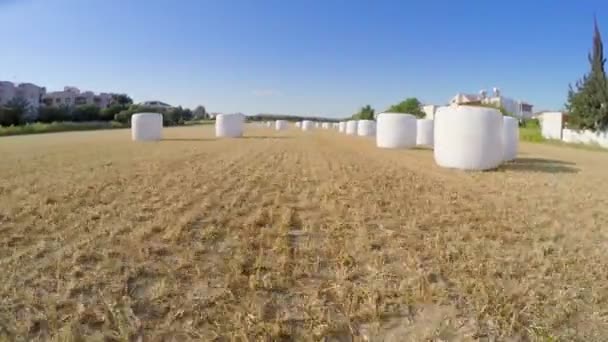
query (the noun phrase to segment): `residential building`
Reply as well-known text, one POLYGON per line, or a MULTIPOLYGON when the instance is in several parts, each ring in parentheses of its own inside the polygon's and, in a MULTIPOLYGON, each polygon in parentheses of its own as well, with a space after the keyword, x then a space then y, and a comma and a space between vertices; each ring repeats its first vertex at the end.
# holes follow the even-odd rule
POLYGON ((0 81, 0 105, 3 105, 15 97, 16 93, 16 89, 15 85, 11 82, 5 81, 0 81))
POLYGON ((168 104, 161 101, 154 100, 152 101, 146 101, 139 104, 140 106, 152 108, 163 109, 167 109, 172 108, 172 106, 168 104))
POLYGON ((38 108, 44 95, 46 92, 46 88, 37 86, 37 85, 30 83, 23 83, 16 85, 14 83, 7 81, 0 81, 0 106, 5 104, 14 98, 19 98, 23 99, 27 101, 30 107, 30 109, 34 110, 38 108))
POLYGON ((452 104, 490 104, 502 107, 508 112, 519 118, 524 119, 531 118, 533 115, 533 105, 526 102, 512 99, 501 95, 499 88, 494 88, 491 96, 487 96, 487 92, 484 90, 480 91, 479 94, 468 94, 460 93, 453 97, 450 102, 452 104))
POLYGON ((90 91, 81 92, 78 88, 66 86, 63 91, 50 92, 45 95, 42 101, 46 106, 71 106, 90 105, 94 105, 100 108, 107 108, 110 104, 112 100, 112 94, 106 93, 95 94, 90 91))

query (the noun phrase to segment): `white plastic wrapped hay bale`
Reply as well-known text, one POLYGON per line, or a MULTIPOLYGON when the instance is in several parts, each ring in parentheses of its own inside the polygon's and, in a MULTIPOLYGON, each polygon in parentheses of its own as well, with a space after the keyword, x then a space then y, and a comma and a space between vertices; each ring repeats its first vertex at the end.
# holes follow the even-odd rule
POLYGON ((267 129, 268 128, 272 128, 272 124, 274 124, 270 121, 267 121, 266 124, 267 129))
POLYGON ((322 128, 327 130, 328 129, 330 128, 330 124, 328 122, 324 122, 323 124, 322 122, 322 128))
POLYGON ((356 135, 357 133, 357 126, 358 128, 357 120, 349 120, 346 122, 345 133, 348 135, 356 135))
POLYGON ((275 129, 278 131, 283 130, 287 130, 288 128, 288 122, 285 120, 276 120, 275 123, 275 129))
POLYGON ((345 121, 341 121, 340 123, 339 121, 338 127, 338 131, 341 133, 346 133, 346 123, 345 121))
POLYGON ((163 118, 162 114, 154 113, 138 113, 131 116, 131 125, 132 141, 154 141, 161 140, 162 138, 163 118))
POLYGON ((301 121, 300 123, 299 121, 295 123, 296 128, 301 128, 301 121))
POLYGON ((382 113, 377 116, 376 139, 377 147, 384 148, 412 148, 416 146, 417 132, 417 122, 416 117, 410 114, 396 113, 382 113))
POLYGON ((417 145, 426 146, 432 147, 434 142, 434 121, 429 119, 417 119, 417 134, 416 143, 417 145))
POLYGON ((373 137, 376 133, 376 125, 375 121, 371 120, 358 120, 357 125, 357 134, 358 136, 367 137, 373 137))
POLYGON ((216 137, 225 137, 229 138, 240 137, 243 135, 244 125, 244 116, 241 114, 220 114, 216 116, 215 129, 216 137))
POLYGON ((518 120, 512 117, 508 116, 503 116, 503 161, 509 161, 513 160, 517 157, 519 138, 519 127, 518 120))
POLYGON ((502 141, 503 133, 503 116, 497 109, 469 106, 450 106, 440 108, 435 115, 434 155, 435 161, 441 167, 469 170, 486 170, 498 167, 503 159, 503 146, 502 141))
POLYGON ((302 121, 301 127, 303 131, 309 131, 313 130, 314 124, 312 121, 308 120, 303 120, 305 121, 302 121))

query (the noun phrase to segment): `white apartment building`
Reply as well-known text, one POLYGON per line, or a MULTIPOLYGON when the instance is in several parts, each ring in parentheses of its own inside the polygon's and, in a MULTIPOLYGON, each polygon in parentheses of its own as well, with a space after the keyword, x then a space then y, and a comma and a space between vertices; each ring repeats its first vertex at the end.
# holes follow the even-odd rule
POLYGON ((71 106, 90 105, 94 105, 100 108, 107 108, 110 104, 112 100, 112 94, 106 93, 95 94, 90 91, 81 92, 78 88, 74 87, 66 86, 63 91, 50 92, 45 95, 42 100, 43 103, 48 106, 71 106))
POLYGON ((511 113, 515 116, 522 119, 527 119, 533 117, 533 105, 526 102, 512 99, 501 95, 499 88, 493 88, 493 92, 491 96, 488 96, 486 91, 482 90, 477 94, 469 94, 459 93, 451 99, 450 104, 473 104, 477 103, 490 104, 503 107, 506 111, 511 113))
POLYGON ((41 101, 43 97, 46 92, 46 88, 37 86, 37 85, 29 83, 23 83, 16 85, 14 83, 7 81, 0 81, 0 106, 5 104, 14 98, 20 98, 26 100, 30 106, 31 110, 37 109, 40 105, 41 101))

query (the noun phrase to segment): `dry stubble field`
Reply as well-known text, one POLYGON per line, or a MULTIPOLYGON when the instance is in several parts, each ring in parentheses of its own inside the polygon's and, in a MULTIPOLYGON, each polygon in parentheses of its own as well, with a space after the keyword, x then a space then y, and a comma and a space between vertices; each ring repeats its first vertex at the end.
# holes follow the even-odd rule
POLYGON ((212 127, 165 128, 166 140, 156 143, 131 143, 128 130, 70 133, 0 138, 0 340, 77 340, 358 341, 514 341, 523 340, 608 341, 608 181, 608 153, 539 145, 522 145, 520 159, 493 172, 469 173, 436 168, 430 150, 378 150, 370 139, 347 137, 331 131, 277 133, 271 130, 250 129, 242 140, 213 140, 212 127))

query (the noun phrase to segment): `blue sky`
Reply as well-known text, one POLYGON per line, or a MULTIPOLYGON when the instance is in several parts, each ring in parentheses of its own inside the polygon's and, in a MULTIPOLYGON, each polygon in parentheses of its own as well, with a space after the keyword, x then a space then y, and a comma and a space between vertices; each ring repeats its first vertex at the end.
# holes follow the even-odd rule
POLYGON ((159 99, 174 105, 192 107, 202 103, 212 112, 279 113, 340 117, 354 113, 360 107, 369 103, 379 111, 407 97, 414 96, 427 103, 443 104, 458 92, 475 92, 497 86, 508 96, 529 101, 535 105, 535 110, 562 108, 569 85, 588 71, 587 54, 592 45, 593 15, 597 15, 603 37, 608 45, 608 0, 561 1, 557 0, 469 1, 431 0, 418 1, 298 0, 0 0, 0 28, 3 33, 0 54, 0 80, 35 83, 56 91, 67 84, 94 91, 127 92, 137 101, 159 99))

